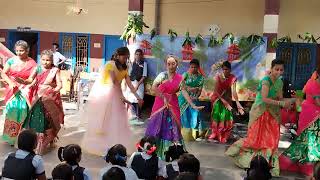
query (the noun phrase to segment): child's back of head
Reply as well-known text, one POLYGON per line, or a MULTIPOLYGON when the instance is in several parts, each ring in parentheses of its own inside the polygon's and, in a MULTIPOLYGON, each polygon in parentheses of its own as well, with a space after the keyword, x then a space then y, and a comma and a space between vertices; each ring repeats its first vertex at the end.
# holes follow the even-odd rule
POLYGON ((270 166, 266 159, 263 156, 259 155, 253 158, 250 163, 250 167, 247 171, 247 176, 246 180, 257 180, 255 179, 264 180, 268 180, 272 178, 272 176, 270 172, 271 167, 270 166))
POLYGON ((78 164, 81 160, 82 151, 80 146, 76 144, 70 144, 64 147, 60 147, 58 150, 58 157, 61 162, 64 161, 68 163, 68 164, 72 166, 74 165, 78 165, 78 164))
POLYGON ((195 173, 187 172, 183 172, 179 174, 175 179, 176 180, 198 180, 198 175, 193 174, 195 173))
POLYGON ((70 165, 73 166, 73 170, 74 180, 79 180, 84 179, 85 175, 84 174, 85 168, 81 167, 78 163, 81 161, 82 151, 80 146, 76 144, 70 144, 64 147, 60 147, 58 150, 58 157, 61 162, 65 162, 70 165))
POLYGON ((178 161, 179 171, 182 172, 188 172, 192 173, 196 175, 200 175, 200 161, 192 154, 184 153, 186 154, 181 155, 178 161))
POLYGON ((149 155, 157 156, 156 151, 156 138, 152 136, 146 136, 142 138, 136 145, 138 152, 143 152, 149 155))
POLYGON ((64 163, 60 163, 62 164, 59 164, 53 169, 52 174, 52 179, 55 180, 73 180, 73 173, 72 166, 68 165, 70 164, 64 163))
POLYGON ((156 150, 156 141, 154 137, 150 136, 145 136, 147 137, 142 138, 140 142, 137 145, 138 151, 141 153, 134 153, 132 157, 130 158, 132 161, 130 167, 136 172, 137 176, 141 179, 155 179, 157 175, 158 169, 160 168, 158 162, 159 162, 159 158, 157 157, 156 150))
POLYGON ((165 152, 165 158, 167 162, 169 162, 179 159, 179 157, 183 154, 188 152, 184 149, 183 145, 175 144, 171 145, 168 149, 169 150, 165 152))
POLYGON ((113 167, 111 168, 103 175, 102 180, 124 180, 126 179, 125 174, 122 169, 121 169, 118 167, 113 167))
POLYGON ((34 130, 30 129, 26 129, 26 130, 21 131, 18 137, 18 148, 25 151, 30 152, 34 152, 32 151, 36 148, 37 142, 37 136, 34 130))
POLYGON ((105 161, 114 165, 117 165, 125 167, 128 165, 126 165, 127 155, 126 149, 123 145, 119 144, 116 144, 108 150, 107 155, 105 157, 105 161))

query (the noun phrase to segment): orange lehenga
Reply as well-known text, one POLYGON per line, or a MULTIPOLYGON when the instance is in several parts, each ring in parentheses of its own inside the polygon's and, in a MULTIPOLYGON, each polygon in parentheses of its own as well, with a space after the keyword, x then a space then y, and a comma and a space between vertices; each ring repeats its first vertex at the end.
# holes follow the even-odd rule
POLYGON ((280 107, 275 105, 271 105, 267 104, 262 101, 261 89, 263 84, 268 86, 269 88, 268 98, 279 99, 280 95, 282 92, 283 81, 279 78, 273 83, 268 75, 260 81, 257 94, 256 99, 251 109, 250 114, 249 126, 247 134, 247 137, 239 140, 229 147, 225 154, 233 158, 235 164, 241 168, 249 168, 250 162, 253 157, 257 155, 263 155, 273 168, 271 172, 273 176, 279 176, 280 172, 279 165, 278 149, 278 145, 280 137, 280 107))

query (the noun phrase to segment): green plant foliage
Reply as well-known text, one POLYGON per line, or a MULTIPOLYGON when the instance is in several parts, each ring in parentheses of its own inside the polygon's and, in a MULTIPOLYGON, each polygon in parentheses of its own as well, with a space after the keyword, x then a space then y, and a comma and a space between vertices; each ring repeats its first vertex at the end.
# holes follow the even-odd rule
POLYGON ((234 33, 229 33, 225 34, 222 38, 223 40, 228 39, 229 40, 232 45, 235 39, 234 35, 232 34, 234 33))
POLYGON ((124 28, 124 31, 120 39, 128 41, 132 37, 135 42, 136 35, 144 34, 143 33, 143 27, 150 28, 144 23, 143 19, 143 15, 131 14, 129 14, 128 17, 127 24, 124 28))
POLYGON ((195 44, 200 47, 203 47, 204 45, 204 39, 202 35, 200 34, 198 34, 195 38, 195 44))
POLYGON ((265 42, 262 36, 251 34, 253 35, 251 35, 247 37, 244 36, 240 38, 238 42, 238 46, 240 50, 241 54, 240 59, 244 61, 245 60, 250 59, 251 55, 255 48, 256 48, 263 43, 265 43, 265 42))
POLYGON ((150 32, 150 38, 151 40, 157 35, 156 30, 154 27, 150 32))
POLYGON ((163 45, 159 39, 158 38, 154 41, 156 42, 152 45, 152 49, 151 49, 153 56, 157 58, 162 60, 163 59, 165 58, 165 54, 163 50, 163 45))
POLYGON ((168 35, 170 36, 170 40, 171 42, 175 40, 175 39, 178 35, 177 32, 171 29, 168 30, 168 35))
POLYGON ((315 39, 314 35, 308 32, 307 32, 302 35, 298 34, 298 38, 302 40, 304 41, 302 42, 313 43, 317 43, 317 39, 318 41, 320 38, 320 37, 316 38, 315 39))
POLYGON ((279 42, 282 43, 292 43, 291 37, 288 35, 286 36, 281 38, 277 40, 278 44, 279 42))
POLYGON ((182 45, 182 47, 186 45, 190 45, 191 47, 192 43, 192 40, 190 36, 190 33, 187 31, 185 35, 185 39, 182 45))
POLYGON ((222 38, 218 38, 212 35, 210 35, 210 38, 208 43, 208 47, 212 47, 211 48, 222 45, 224 43, 224 39, 222 38))

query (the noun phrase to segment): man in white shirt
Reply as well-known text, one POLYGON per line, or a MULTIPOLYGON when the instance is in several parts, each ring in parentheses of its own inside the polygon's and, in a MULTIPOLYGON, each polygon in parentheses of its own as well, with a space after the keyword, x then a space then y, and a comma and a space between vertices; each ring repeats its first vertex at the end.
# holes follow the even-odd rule
POLYGON ((53 45, 53 64, 60 69, 69 69, 69 65, 65 63, 67 62, 65 61, 69 60, 58 51, 59 49, 59 45, 56 43, 51 44, 53 45))

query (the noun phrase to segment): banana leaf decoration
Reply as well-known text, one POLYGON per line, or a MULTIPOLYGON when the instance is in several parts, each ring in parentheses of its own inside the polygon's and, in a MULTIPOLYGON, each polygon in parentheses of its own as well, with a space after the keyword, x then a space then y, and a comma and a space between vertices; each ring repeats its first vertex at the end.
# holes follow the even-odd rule
POLYGON ((200 34, 198 34, 195 38, 195 44, 199 46, 203 46, 203 44, 204 40, 202 35, 200 34))
POLYGON ((257 35, 253 34, 251 35, 247 38, 247 39, 250 44, 255 45, 259 45, 265 42, 262 36, 257 35))
POLYGON ((287 36, 281 38, 277 40, 278 44, 279 42, 282 43, 292 43, 291 37, 287 35, 287 36))
POLYGON ((278 46, 278 42, 277 38, 273 38, 271 41, 271 46, 270 44, 271 48, 276 49, 278 46))
POLYGON ((211 47, 212 48, 216 46, 221 45, 224 43, 224 39, 222 38, 217 38, 213 36, 215 35, 210 35, 210 38, 208 43, 208 47, 211 47))
POLYGON ((150 38, 151 40, 157 35, 156 28, 153 28, 150 32, 150 38))
POLYGON ((129 14, 128 17, 127 24, 124 28, 124 31, 120 38, 120 39, 128 41, 132 37, 134 42, 137 35, 143 34, 143 27, 148 28, 149 28, 143 21, 143 15, 131 14, 129 14))
POLYGON ((183 48, 185 45, 190 45, 191 47, 192 43, 192 40, 190 36, 190 33, 187 31, 185 35, 186 37, 182 45, 183 48))
POLYGON ((171 42, 174 41, 177 36, 177 32, 171 29, 169 29, 168 34, 170 36, 170 40, 171 42))
POLYGON ((231 44, 233 44, 235 38, 233 34, 232 33, 229 33, 225 34, 222 38, 223 40, 228 39, 229 39, 231 44))
POLYGON ((298 33, 298 38, 302 40, 304 41, 302 42, 313 43, 317 43, 317 39, 318 41, 320 38, 320 37, 316 38, 311 33, 307 32, 303 35, 303 36, 299 34, 298 33))

